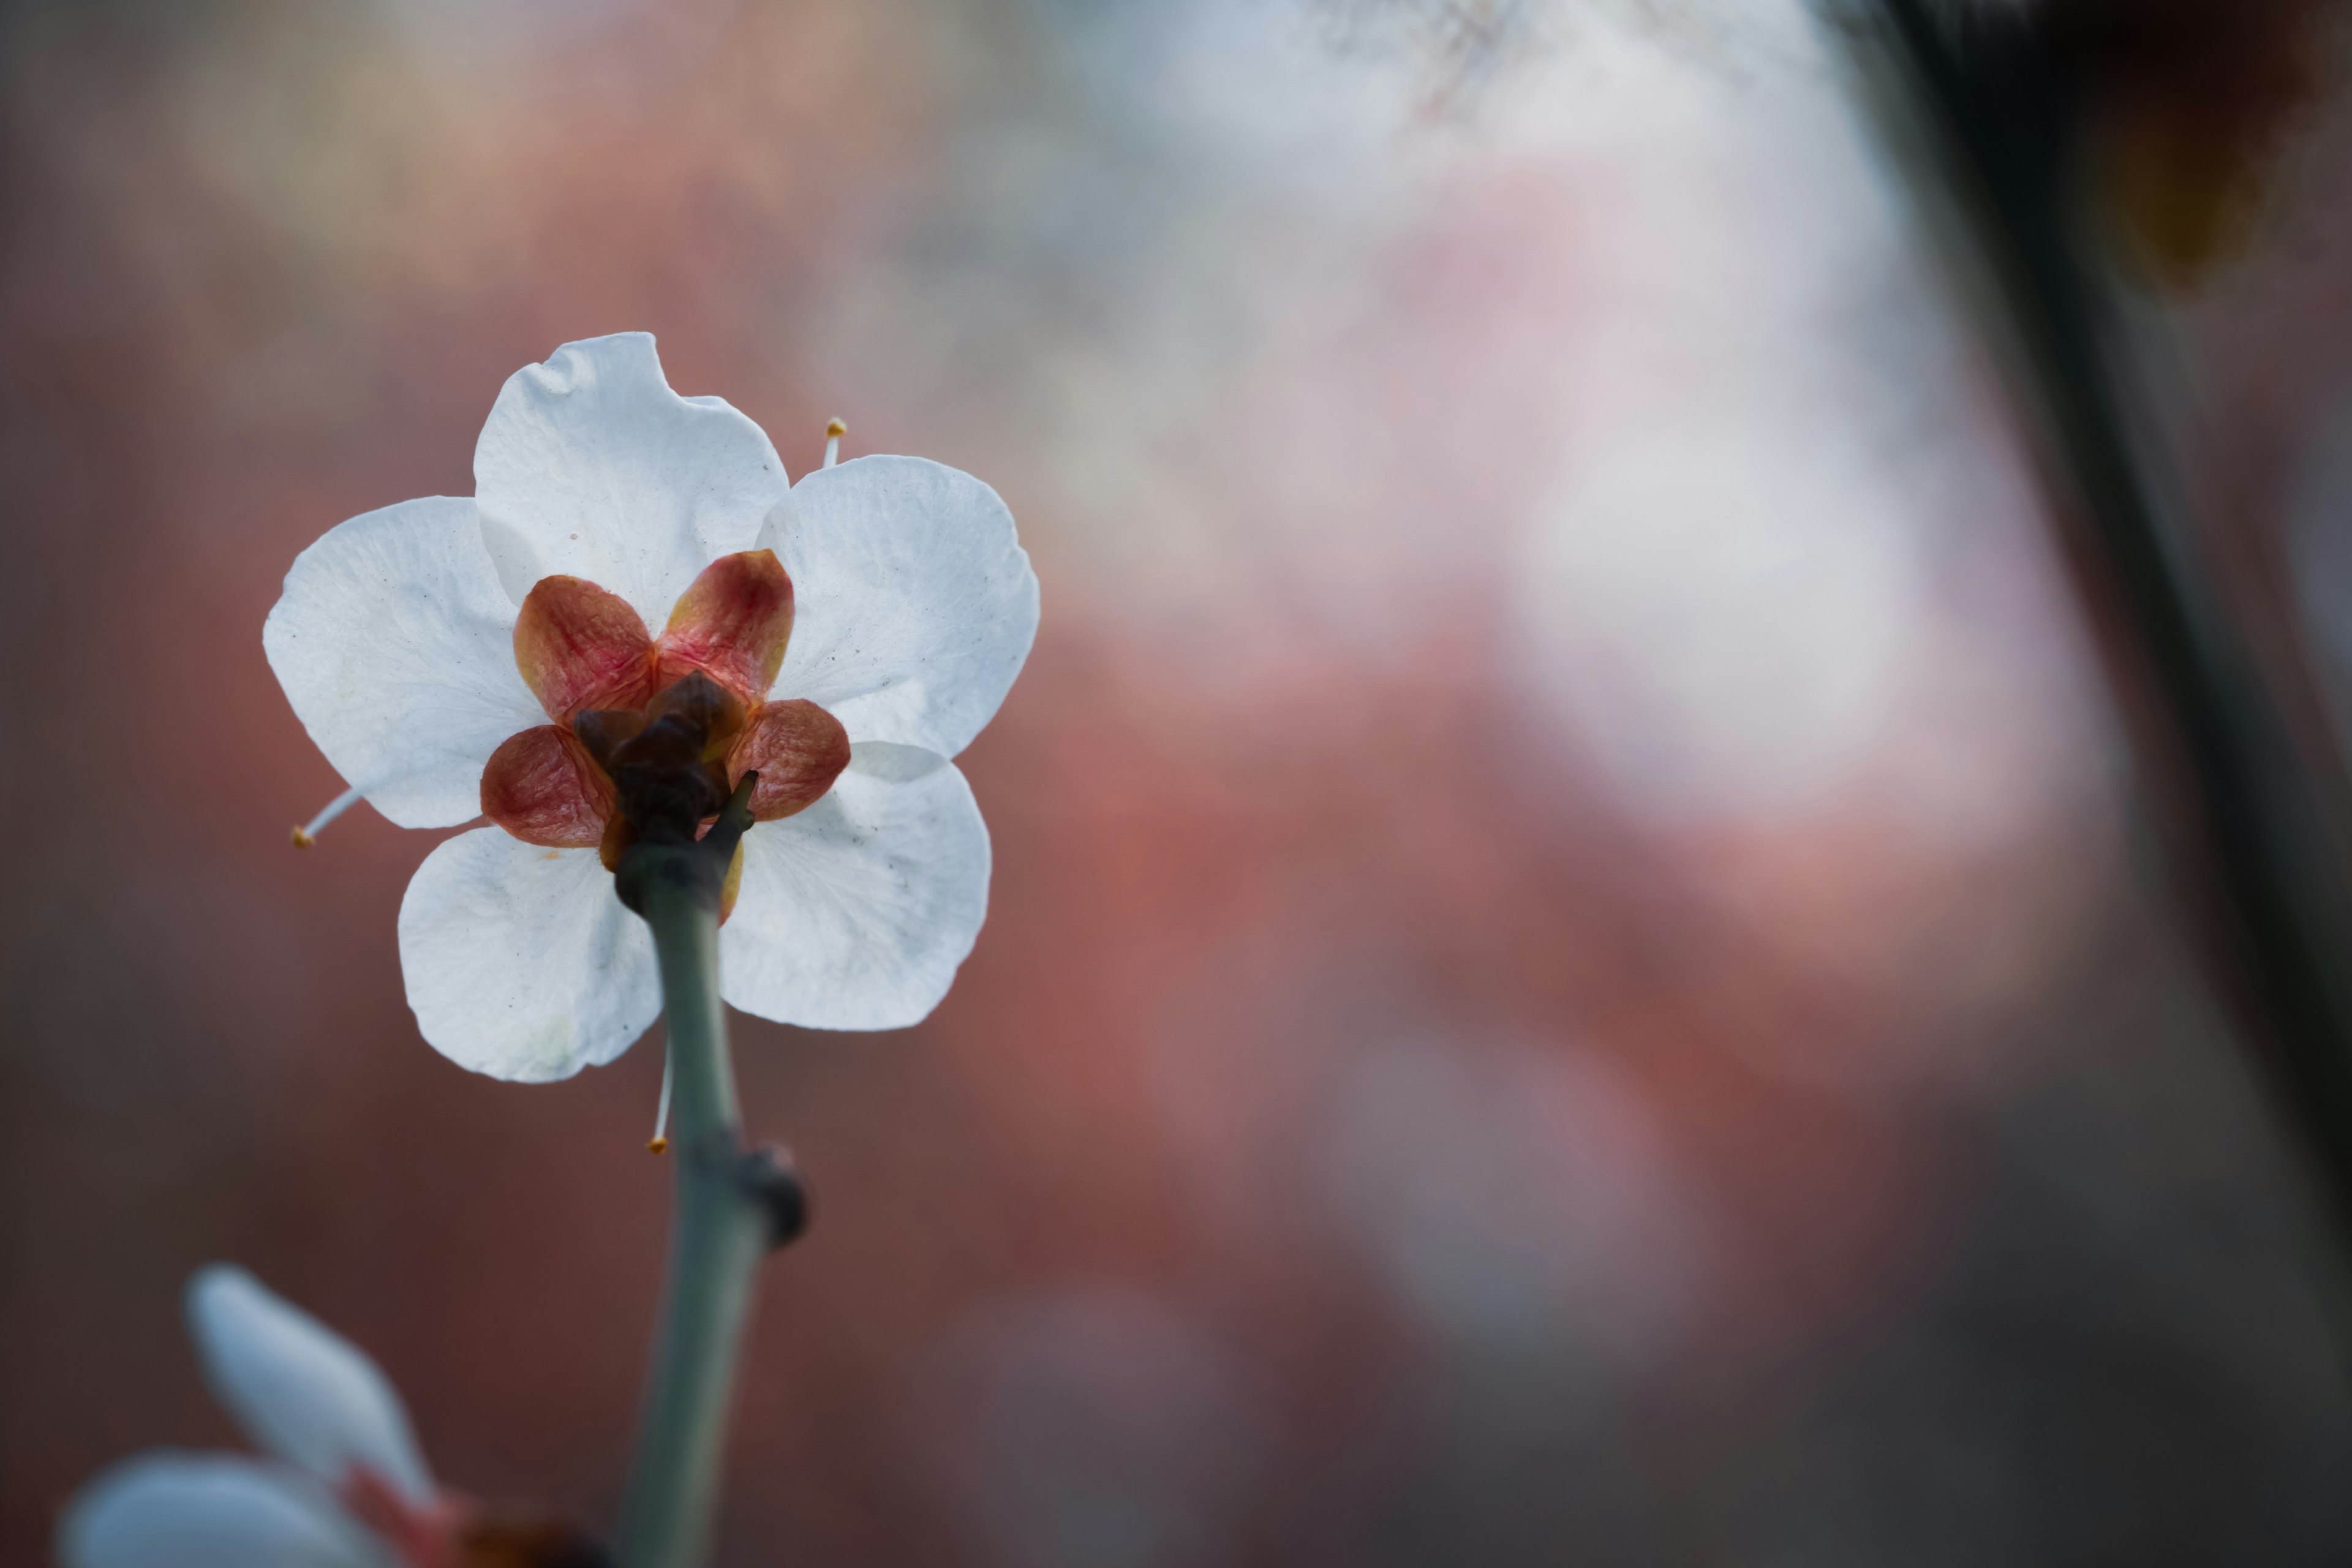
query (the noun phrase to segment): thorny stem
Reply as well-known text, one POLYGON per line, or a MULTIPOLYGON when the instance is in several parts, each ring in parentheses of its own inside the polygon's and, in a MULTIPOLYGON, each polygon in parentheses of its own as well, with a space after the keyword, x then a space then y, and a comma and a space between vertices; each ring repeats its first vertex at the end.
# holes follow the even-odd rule
POLYGON ((2130 437, 2126 400, 2104 357, 2105 298, 2077 254, 2067 181, 2075 175, 2059 143, 2063 85, 2036 78, 2021 56, 1973 60, 1943 28, 1929 0, 1822 0, 1884 133, 1920 176, 1913 189, 1934 216, 2042 449, 2069 560, 2084 595, 2103 618, 2111 657, 2157 777, 2175 784, 2177 846, 2211 914, 2210 946, 2289 1120, 2298 1128, 2339 1225, 2352 1228, 2352 968, 2346 962, 2352 914, 2319 761, 2301 747, 2261 679, 2244 630, 2204 572, 2174 487, 2130 437))
POLYGON ((616 875, 616 891, 647 922, 655 941, 665 1003, 676 1133, 676 1197, 665 1294, 635 1459, 616 1541, 622 1568, 697 1568, 707 1559, 718 1495, 726 1421, 737 1358, 761 1261, 769 1250, 796 1237, 805 1218, 804 1194, 781 1151, 745 1151, 717 979, 719 894, 730 859, 749 821, 753 775, 745 778, 711 831, 698 843, 638 842, 624 853, 616 875))

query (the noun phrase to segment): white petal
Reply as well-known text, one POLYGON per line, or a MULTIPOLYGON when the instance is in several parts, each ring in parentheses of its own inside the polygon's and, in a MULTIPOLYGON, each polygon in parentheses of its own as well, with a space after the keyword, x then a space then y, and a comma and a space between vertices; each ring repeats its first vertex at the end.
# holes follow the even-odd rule
POLYGON ((82 1489, 68 1505, 58 1527, 57 1555, 63 1568, 393 1568, 391 1553, 303 1477, 240 1458, 163 1451, 137 1456, 110 1469, 82 1489))
POLYGON ((767 437, 752 421, 717 397, 681 398, 667 384, 651 334, 625 333, 567 344, 543 363, 520 370, 505 384, 481 435, 475 458, 477 493, 487 540, 509 591, 518 600, 541 575, 562 574, 583 577, 628 599, 657 635, 677 597, 707 564, 720 555, 751 549, 767 513, 789 494, 785 469, 767 437))
POLYGON ((615 1058, 643 1034, 661 1010, 658 978, 648 930, 619 900, 595 849, 550 849, 523 844, 494 826, 451 837, 433 850, 411 880, 399 914, 399 939, 406 995, 426 1041, 460 1066, 503 1079, 537 1082, 562 1079, 615 1058))
POLYGON ((787 819, 755 825, 747 836, 738 903, 720 934, 721 989, 727 1002, 759 1016, 815 1027, 866 1030, 902 1027, 919 1022, 937 1005, 974 942, 985 914, 992 855, 986 829, 963 774, 944 758, 908 747, 861 745, 832 790, 815 805, 787 819))
POLYGON ((880 741, 919 746, 950 757, 961 751, 992 717, 1028 655, 1039 622, 1039 586, 1009 511, 992 488, 965 473, 919 458, 865 457, 806 475, 792 491, 796 520, 780 522, 772 539, 795 585, 795 621, 774 696, 813 700, 839 718, 854 741, 880 741))
POLYGON ((436 1492, 415 1438, 405 1409, 385 1375, 363 1352, 319 1321, 272 1292, 240 1267, 214 1263, 198 1271, 186 1289, 185 1310, 210 1387, 257 1446, 336 1489, 358 1468, 370 1470, 413 1503, 429 1505, 436 1492))
POLYGON ((329 762, 389 819, 407 827, 447 826, 479 815, 479 778, 489 753, 516 731, 547 721, 517 669, 511 639, 517 607, 502 588, 483 539, 473 500, 428 497, 363 514, 336 526, 298 556, 264 627, 264 649, 296 712, 329 762))

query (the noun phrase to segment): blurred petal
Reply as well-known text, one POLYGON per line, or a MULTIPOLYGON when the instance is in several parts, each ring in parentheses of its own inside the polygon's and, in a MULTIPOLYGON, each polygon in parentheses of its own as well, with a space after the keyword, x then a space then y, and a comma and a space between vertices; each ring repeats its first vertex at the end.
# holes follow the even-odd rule
POLYGON ((613 784, 591 758, 584 745, 569 730, 544 724, 511 736, 492 756, 483 773, 480 795, 480 813, 524 844, 549 847, 593 847, 601 842, 616 797, 613 784))
POLYGON ((751 801, 753 817, 763 822, 793 816, 821 797, 852 759, 852 746, 840 722, 814 703, 797 700, 767 704, 730 753, 728 777, 730 789, 750 771, 761 773, 751 801))
POLYGON ((271 1291, 241 1268, 215 1263, 197 1271, 186 1289, 186 1313, 210 1388, 258 1447, 311 1474, 331 1488, 341 1488, 357 1468, 371 1470, 413 1503, 429 1505, 436 1494, 398 1394, 373 1362, 336 1332, 271 1291))
POLYGON ((627 333, 566 344, 543 363, 517 372, 502 389, 478 441, 474 468, 486 539, 508 590, 517 599, 543 575, 566 573, 600 584, 627 599, 648 626, 659 624, 704 567, 719 556, 752 549, 765 515, 788 493, 784 468, 763 432, 718 397, 681 398, 667 386, 650 334, 627 333))
POLYGON ((709 673, 749 705, 761 701, 776 680, 793 625, 793 584, 771 549, 724 555, 706 568, 673 609, 660 642, 662 685, 696 668, 709 673))
POLYGON ((329 762, 390 820, 407 827, 446 826, 476 816, 482 765, 504 738, 541 719, 515 666, 512 635, 516 614, 484 545, 472 500, 431 497, 366 513, 339 524, 298 556, 263 629, 265 652, 299 717, 329 762))
POLYGON ((653 643, 641 616, 623 597, 594 583, 566 574, 542 577, 526 595, 514 626, 511 653, 523 679, 551 719, 562 725, 583 710, 642 707, 651 690, 653 643))
POLYGON ((855 740, 914 744, 950 757, 962 750, 994 714, 1029 653, 1039 617, 1038 584, 1008 510, 992 489, 965 473, 923 458, 868 456, 806 475, 793 491, 797 519, 776 531, 776 545, 798 593, 796 621, 775 696, 814 700, 833 713, 855 740))
POLYGON ((302 1477, 242 1458, 161 1451, 138 1456, 114 1467, 82 1489, 67 1507, 58 1527, 56 1553, 63 1568, 394 1568, 389 1552, 302 1477))
POLYGON ((745 837, 741 895, 720 937, 722 993, 738 1008, 781 1022, 835 1029, 885 1029, 918 1023, 938 1005, 972 946, 985 915, 991 844, 963 774, 942 757, 903 747, 886 747, 873 770, 864 745, 823 799, 791 818, 756 825, 745 837))
POLYGON ((619 901, 596 850, 532 847, 491 826, 463 834, 437 846, 411 880, 398 918, 402 964, 408 999, 425 1038, 455 1063, 494 1078, 548 1082, 614 1059, 649 1026, 660 1010, 658 981, 648 931, 619 901))

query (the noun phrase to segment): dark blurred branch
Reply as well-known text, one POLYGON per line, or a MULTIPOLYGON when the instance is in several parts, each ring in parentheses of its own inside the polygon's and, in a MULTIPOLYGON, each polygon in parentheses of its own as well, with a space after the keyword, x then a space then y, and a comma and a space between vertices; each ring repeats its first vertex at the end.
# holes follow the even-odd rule
POLYGON ((636 1454, 617 1538, 622 1568, 695 1568, 707 1560, 719 1489, 726 1423, 737 1359, 761 1261, 772 1248, 796 1237, 805 1219, 805 1196, 787 1161, 775 1151, 745 1151, 718 981, 718 929, 724 879, 749 816, 755 773, 745 776, 709 835, 696 842, 688 817, 680 835, 656 819, 635 825, 646 835, 623 853, 615 889, 653 931, 662 981, 677 1132, 676 1203, 664 1302, 636 1454))
POLYGON ((1946 16, 1927 0, 1820 0, 1856 69, 1862 93, 1929 216, 2032 429, 2073 574, 2092 613, 2148 773, 2161 786, 2177 863, 2207 921, 2208 946, 2287 1116, 2301 1133, 2341 1223, 2352 1228, 2352 981, 2343 853, 2325 805, 2330 797, 2261 678, 2248 637, 2201 563, 2177 490, 2130 437, 2122 390, 2105 358, 2109 304, 2080 253, 2080 107, 2062 69, 2037 53, 2033 10, 1946 16))

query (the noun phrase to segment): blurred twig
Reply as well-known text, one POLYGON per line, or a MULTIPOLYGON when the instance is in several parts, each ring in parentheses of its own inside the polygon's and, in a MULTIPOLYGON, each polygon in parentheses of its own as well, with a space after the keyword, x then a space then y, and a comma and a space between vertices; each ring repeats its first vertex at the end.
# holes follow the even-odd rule
POLYGON ((2178 491, 2148 449, 2131 441, 2124 388, 2108 366, 2108 302, 2083 255, 2069 88, 2034 54, 2032 14, 1947 18, 1927 0, 1818 0, 1881 132, 1904 166, 2009 380, 2042 462, 2070 566, 2101 630, 2106 655, 2149 773, 2161 785, 2179 867, 2207 920, 2208 944, 2289 1119, 2302 1134, 2340 1224, 2352 1230, 2352 953, 2342 848, 2324 804, 2330 797, 2260 676, 2249 639, 2202 563, 2178 491))

